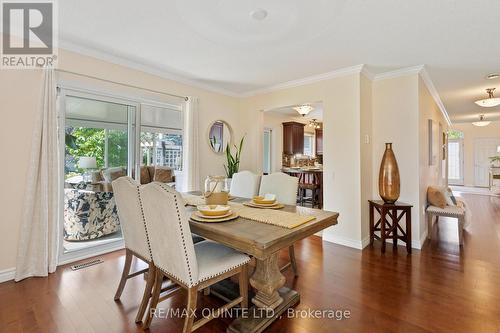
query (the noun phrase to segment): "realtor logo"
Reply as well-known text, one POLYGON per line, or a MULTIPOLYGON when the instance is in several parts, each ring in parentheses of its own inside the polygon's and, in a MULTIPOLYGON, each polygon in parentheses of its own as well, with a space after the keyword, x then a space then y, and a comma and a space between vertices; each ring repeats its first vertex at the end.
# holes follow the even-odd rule
POLYGON ((2 1, 2 27, 3 31, 1 68, 31 68, 38 67, 53 66, 57 58, 54 52, 56 51, 55 39, 55 5, 53 1, 35 1, 28 2, 8 1, 2 1))

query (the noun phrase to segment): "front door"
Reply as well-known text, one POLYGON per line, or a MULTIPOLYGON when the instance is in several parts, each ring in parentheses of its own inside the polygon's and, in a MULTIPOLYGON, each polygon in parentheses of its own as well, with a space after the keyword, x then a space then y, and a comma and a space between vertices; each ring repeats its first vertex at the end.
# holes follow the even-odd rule
POLYGON ((500 146, 500 138, 479 138, 474 140, 475 171, 475 186, 484 187, 489 187, 489 174, 490 162, 489 157, 497 155, 497 147, 500 146))

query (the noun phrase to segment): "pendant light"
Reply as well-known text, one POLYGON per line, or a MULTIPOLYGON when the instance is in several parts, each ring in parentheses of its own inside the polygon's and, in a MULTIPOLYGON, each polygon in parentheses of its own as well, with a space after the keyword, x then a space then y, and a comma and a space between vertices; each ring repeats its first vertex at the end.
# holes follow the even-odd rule
POLYGON ((487 126, 492 122, 490 121, 486 121, 483 114, 479 116, 479 120, 480 121, 471 123, 475 126, 482 127, 487 126))
POLYGON ((313 108, 312 106, 308 104, 305 104, 292 108, 296 111, 301 115, 304 116, 306 115, 313 110, 313 108))
POLYGON ((475 101, 476 104, 482 107, 494 107, 500 105, 500 98, 495 98, 494 95, 495 88, 487 88, 486 91, 489 97, 488 98, 475 101))

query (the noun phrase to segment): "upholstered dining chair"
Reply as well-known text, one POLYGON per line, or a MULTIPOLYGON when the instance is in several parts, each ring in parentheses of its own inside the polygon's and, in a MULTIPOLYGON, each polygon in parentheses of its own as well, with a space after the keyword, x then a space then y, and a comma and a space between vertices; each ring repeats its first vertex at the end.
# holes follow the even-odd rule
POLYGON ((261 176, 246 170, 240 172, 233 174, 232 179, 230 190, 230 195, 235 197, 250 198, 257 195, 259 191, 260 180, 261 176))
MULTIPOLYGON (((290 176, 284 173, 278 172, 262 176, 259 192, 259 195, 264 195, 270 193, 275 194, 278 202, 288 205, 296 205, 297 201, 298 181, 297 177, 290 176)), ((284 271, 291 266, 295 276, 298 276, 298 271, 295 257, 294 244, 289 247, 289 254, 290 262, 280 269, 284 271)))
POLYGON ((248 308, 248 267, 249 257, 230 248, 212 241, 204 241, 193 245, 187 213, 184 207, 184 202, 180 194, 174 189, 164 184, 158 183, 151 183, 140 188, 152 256, 156 269, 156 278, 149 308, 149 316, 145 323, 144 328, 148 329, 158 303, 172 296, 176 291, 160 296, 163 277, 167 277, 178 284, 182 288, 187 289, 188 296, 187 309, 183 332, 187 333, 195 330, 214 318, 217 311, 211 312, 215 315, 205 317, 194 322, 194 312, 196 308, 198 290, 202 290, 222 280, 239 273, 239 280, 240 296, 223 306, 218 310, 226 310, 240 304, 242 308, 248 308))
POLYGON ((135 321, 138 322, 142 321, 151 294, 155 276, 155 270, 150 252, 148 238, 143 214, 142 210, 141 199, 139 195, 139 185, 136 181, 129 177, 121 177, 112 182, 113 188, 124 240, 126 254, 125 263, 119 284, 114 297, 115 301, 119 300, 128 279, 144 273, 148 270, 148 276, 143 296, 135 321), (134 256, 148 264, 148 269, 141 270, 130 274, 131 263, 134 256))

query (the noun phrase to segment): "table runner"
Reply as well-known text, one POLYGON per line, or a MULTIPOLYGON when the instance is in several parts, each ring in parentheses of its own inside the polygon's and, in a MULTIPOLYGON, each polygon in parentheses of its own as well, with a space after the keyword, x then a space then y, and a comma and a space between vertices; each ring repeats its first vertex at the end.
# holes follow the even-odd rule
POLYGON ((311 216, 300 215, 299 213, 294 213, 283 211, 268 209, 254 208, 246 206, 242 204, 236 203, 229 203, 232 210, 240 215, 240 217, 254 221, 278 226, 283 227, 288 229, 292 229, 313 220, 317 217, 311 216))

